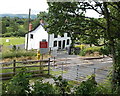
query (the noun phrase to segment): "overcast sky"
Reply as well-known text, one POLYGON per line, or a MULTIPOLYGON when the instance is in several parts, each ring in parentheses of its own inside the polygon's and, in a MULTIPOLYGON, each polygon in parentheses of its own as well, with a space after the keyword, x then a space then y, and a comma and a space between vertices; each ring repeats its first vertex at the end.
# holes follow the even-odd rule
MULTIPOLYGON (((1 2, 0 9, 0 14, 6 13, 19 14, 28 14, 29 8, 31 8, 31 14, 37 14, 41 11, 47 11, 48 5, 46 1, 47 0, 1 0, 0 4, 1 2)), ((99 15, 95 12, 94 12, 91 10, 89 10, 86 15, 86 16, 93 17, 99 17, 99 15)))
POLYGON ((0 4, 1 2, 0 7, 0 14, 6 13, 19 14, 28 14, 28 11, 30 7, 32 11, 30 12, 33 14, 37 14, 41 11, 46 11, 48 7, 46 0, 1 0, 0 4))

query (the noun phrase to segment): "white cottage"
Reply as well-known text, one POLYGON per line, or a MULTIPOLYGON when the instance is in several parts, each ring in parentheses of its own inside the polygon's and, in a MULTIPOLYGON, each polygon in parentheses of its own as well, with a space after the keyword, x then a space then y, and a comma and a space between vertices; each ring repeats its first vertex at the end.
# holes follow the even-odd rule
POLYGON ((43 39, 47 39, 46 40, 48 43, 49 48, 52 50, 64 49, 68 47, 70 47, 71 41, 71 39, 67 33, 64 33, 62 36, 53 34, 48 34, 47 30, 46 32, 45 30, 43 26, 44 26, 42 20, 41 22, 33 31, 32 28, 32 24, 29 25, 29 34, 28 32, 25 36, 25 49, 29 50, 34 49, 39 49, 40 40, 41 42, 43 39))

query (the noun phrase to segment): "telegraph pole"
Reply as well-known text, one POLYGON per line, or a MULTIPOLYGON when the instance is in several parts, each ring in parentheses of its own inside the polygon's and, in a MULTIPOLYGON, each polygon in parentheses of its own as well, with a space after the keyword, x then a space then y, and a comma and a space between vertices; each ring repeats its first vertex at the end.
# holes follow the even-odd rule
POLYGON ((29 9, 29 13, 28 20, 28 30, 27 37, 26 50, 28 49, 28 44, 29 32, 29 26, 31 19, 30 21, 31 9, 29 9))

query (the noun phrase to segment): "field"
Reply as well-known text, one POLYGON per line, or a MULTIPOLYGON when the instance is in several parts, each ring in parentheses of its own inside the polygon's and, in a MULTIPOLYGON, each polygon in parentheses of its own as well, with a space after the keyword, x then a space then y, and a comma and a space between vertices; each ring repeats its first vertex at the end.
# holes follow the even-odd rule
POLYGON ((0 45, 5 45, 6 46, 11 45, 15 45, 24 44, 25 40, 25 38, 23 37, 2 37, 4 38, 0 38, 1 39, 0 42, 1 40, 0 45), (9 42, 6 42, 7 39, 9 39, 9 42))

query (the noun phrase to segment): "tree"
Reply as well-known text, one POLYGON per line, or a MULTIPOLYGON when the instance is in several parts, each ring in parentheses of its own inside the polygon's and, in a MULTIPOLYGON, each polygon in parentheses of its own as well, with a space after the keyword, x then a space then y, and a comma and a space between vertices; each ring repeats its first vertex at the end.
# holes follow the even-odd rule
POLYGON ((120 43, 119 45, 120 37, 120 31, 119 33, 120 27, 120 16, 120 2, 96 2, 92 1, 94 2, 50 2, 48 3, 49 7, 49 18, 48 22, 49 26, 48 26, 50 33, 54 33, 61 34, 65 32, 68 32, 73 35, 76 34, 85 36, 94 37, 94 39, 90 38, 90 40, 94 40, 94 41, 90 42, 96 45, 100 45, 99 42, 94 42, 95 40, 98 41, 100 40, 98 39, 104 38, 105 42, 101 45, 106 45, 110 47, 113 61, 113 65, 112 86, 114 90, 112 91, 116 91, 118 94, 120 91, 120 43), (103 15, 103 19, 101 20, 88 17, 87 17, 83 14, 87 11, 85 10, 93 10, 97 12, 98 14, 103 15), (103 21, 105 22, 100 22, 103 21))
POLYGON ((2 34, 6 33, 7 30, 4 22, 2 22, 2 34))

